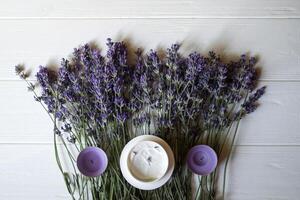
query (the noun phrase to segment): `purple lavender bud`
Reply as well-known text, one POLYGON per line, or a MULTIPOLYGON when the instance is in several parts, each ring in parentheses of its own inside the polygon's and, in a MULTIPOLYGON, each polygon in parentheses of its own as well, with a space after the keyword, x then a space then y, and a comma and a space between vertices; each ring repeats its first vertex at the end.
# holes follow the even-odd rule
POLYGON ((158 56, 156 51, 155 53, 155 51, 151 49, 149 54, 147 58, 148 59, 147 63, 148 61, 148 65, 152 66, 152 69, 155 74, 158 74, 159 73, 160 61, 160 60, 158 56))
POLYGON ((256 92, 250 96, 249 97, 249 101, 254 102, 258 100, 265 92, 266 88, 266 86, 264 86, 256 90, 256 92))
POLYGON ((220 64, 220 65, 218 69, 218 85, 221 89, 222 88, 226 86, 225 81, 227 77, 227 66, 224 64, 220 64))
POLYGON ((116 119, 122 123, 124 123, 127 118, 127 114, 124 112, 120 113, 117 113, 116 119))
POLYGON ((61 121, 64 119, 64 115, 61 111, 57 111, 55 114, 56 118, 61 121))
POLYGON ((255 111, 257 107, 257 103, 256 103, 259 98, 265 93, 266 86, 264 86, 262 87, 257 90, 253 94, 249 96, 248 100, 244 103, 242 104, 242 108, 244 108, 244 109, 247 114, 251 113, 255 111))
POLYGON ((243 107, 247 115, 248 114, 249 114, 253 112, 257 109, 257 105, 253 103, 247 103, 249 104, 244 104, 243 107))
POLYGON ((68 100, 66 101, 75 102, 76 100, 77 99, 75 94, 73 90, 72 89, 68 89, 64 91, 63 96, 68 100))
POLYGON ((244 54, 243 53, 240 57, 240 63, 244 64, 246 61, 246 55, 244 54))
POLYGON ((46 88, 49 84, 48 69, 45 67, 41 66, 40 65, 39 70, 36 75, 37 80, 41 86, 42 88, 46 88))
POLYGON ((67 68, 69 61, 65 59, 63 59, 61 63, 62 67, 59 68, 58 73, 58 80, 62 83, 64 83, 69 80, 68 77, 68 72, 67 68))
POLYGON ((108 163, 108 159, 106 153, 101 149, 97 147, 88 147, 83 150, 80 153, 77 158, 77 166, 80 172, 84 175, 90 177, 94 177, 99 176, 104 172, 107 167, 108 163))
POLYGON ((217 165, 218 160, 216 152, 210 147, 206 145, 197 145, 190 149, 187 156, 187 164, 190 170, 195 173, 199 175, 207 175, 214 171, 217 165))
POLYGON ((124 99, 123 98, 119 96, 120 97, 116 97, 114 101, 114 102, 117 106, 122 107, 124 106, 124 99))
POLYGON ((249 64, 252 66, 253 66, 257 63, 257 59, 255 57, 251 57, 249 60, 249 64))
POLYGON ((145 88, 147 85, 147 78, 145 74, 142 74, 140 77, 140 78, 139 82, 142 88, 145 88))

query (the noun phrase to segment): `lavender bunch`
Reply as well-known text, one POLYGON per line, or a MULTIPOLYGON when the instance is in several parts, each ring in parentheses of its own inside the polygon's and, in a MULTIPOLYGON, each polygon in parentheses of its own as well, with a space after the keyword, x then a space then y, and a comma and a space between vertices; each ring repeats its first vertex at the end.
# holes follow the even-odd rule
MULTIPOLYGON (((136 69, 136 73, 140 76, 142 81, 136 81, 136 84, 141 87, 134 96, 136 96, 158 113, 159 113, 154 122, 156 125, 159 136, 164 137, 173 148, 176 159, 176 169, 174 175, 174 188, 179 187, 181 191, 178 198, 182 199, 186 198, 190 198, 190 188, 186 187, 186 183, 191 181, 185 165, 185 157, 188 149, 196 144, 203 143, 212 146, 217 152, 219 157, 226 153, 224 172, 225 175, 229 158, 235 139, 239 122, 242 118, 254 111, 258 106, 257 101, 264 94, 265 86, 254 91, 257 83, 257 71, 255 67, 256 62, 255 58, 246 59, 246 55, 242 55, 239 60, 228 63, 222 62, 221 58, 213 52, 209 52, 209 56, 203 56, 196 52, 192 53, 186 58, 183 57, 178 53, 179 45, 173 45, 167 51, 165 58, 159 58, 156 52, 152 50, 142 59, 141 53, 138 51, 138 60, 136 69), (224 152, 225 145, 229 146, 229 152, 224 152), (160 91, 156 92, 151 93, 151 91, 160 91), (141 70, 142 66, 145 71, 141 70), (150 68, 150 72, 146 71, 150 68)), ((218 169, 209 176, 202 177, 196 197, 202 199, 213 199, 216 195, 216 177, 218 169)), ((223 177, 223 192, 225 189, 226 176, 223 177)))
POLYGON ((92 193, 93 199, 107 199, 110 197, 114 198, 125 195, 126 189, 123 185, 129 188, 122 177, 120 180, 120 171, 118 167, 119 160, 118 156, 129 138, 125 130, 127 121, 131 113, 129 102, 127 82, 129 81, 129 67, 127 64, 127 50, 123 42, 107 41, 108 50, 106 56, 102 56, 99 49, 95 48, 88 44, 75 49, 70 60, 66 59, 62 59, 61 66, 54 70, 41 66, 36 75, 37 82, 40 87, 38 88, 32 83, 28 82, 24 69, 20 66, 15 67, 17 74, 27 82, 34 93, 35 99, 40 102, 48 113, 54 125, 56 158, 60 169, 64 176, 69 191, 74 199, 88 199, 87 193, 92 193), (82 176, 76 168, 76 154, 72 153, 72 149, 67 142, 71 142, 77 153, 81 151, 88 146, 98 146, 111 153, 109 155, 112 166, 105 176, 94 178, 87 178, 82 176), (57 138, 62 142, 73 167, 72 172, 67 172, 63 167, 62 162, 58 153, 57 138), (99 183, 112 181, 121 188, 111 192, 103 192, 111 186, 99 183))
POLYGON ((99 49, 92 45, 87 44, 75 49, 70 59, 62 59, 60 67, 54 70, 41 65, 36 76, 37 84, 32 82, 27 79, 29 75, 22 66, 16 66, 16 73, 27 82, 29 90, 33 92, 35 100, 39 102, 48 113, 53 123, 55 154, 59 168, 63 175, 68 190, 73 199, 158 199, 162 198, 173 199, 214 199, 220 191, 216 183, 221 170, 223 170, 223 194, 225 190, 227 164, 236 136, 240 120, 247 115, 255 111, 258 105, 258 101, 265 91, 265 87, 256 89, 258 77, 255 58, 247 59, 245 55, 241 56, 239 60, 226 63, 212 51, 206 56, 194 52, 185 57, 179 53, 179 45, 175 44, 166 50, 165 56, 159 56, 157 52, 153 50, 145 54, 139 48, 136 52, 136 62, 130 66, 128 62, 128 51, 124 42, 114 42, 108 38, 106 55, 102 55, 99 49), (155 134, 167 141, 175 153, 176 167, 172 178, 165 186, 153 191, 141 191, 130 186, 122 176, 119 167, 119 156, 122 149, 129 140, 140 134, 155 134), (196 144, 207 144, 214 148, 219 157, 225 156, 225 168, 218 167, 211 175, 197 177, 199 184, 193 196, 191 182, 195 178, 186 166, 186 155, 189 149, 196 144), (94 178, 87 178, 80 174, 76 167, 76 153, 88 146, 98 146, 108 152, 109 164, 108 170, 104 175, 94 178), (61 141, 72 169, 67 169, 63 164, 58 152, 59 146, 57 141, 61 141), (225 152, 226 146, 229 146, 229 151, 225 152))

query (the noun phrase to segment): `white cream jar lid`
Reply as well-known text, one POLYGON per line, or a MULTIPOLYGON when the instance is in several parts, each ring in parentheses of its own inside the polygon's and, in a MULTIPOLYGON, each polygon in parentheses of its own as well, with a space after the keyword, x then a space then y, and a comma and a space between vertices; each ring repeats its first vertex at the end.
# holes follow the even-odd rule
MULTIPOLYGON (((152 190, 160 187, 166 183, 170 178, 172 175, 174 168, 175 164, 174 155, 169 145, 162 139, 156 136, 152 135, 143 135, 134 138, 127 143, 123 149, 120 158, 120 166, 123 177, 125 178, 128 183, 135 187, 139 189, 146 190, 152 190), (129 167, 133 164, 131 160, 129 164, 129 160, 130 154, 132 151, 137 144, 142 143, 142 145, 144 141, 151 141, 155 143, 160 145, 163 148, 167 155, 168 159, 168 166, 166 171, 163 176, 160 178, 158 178, 162 175, 155 176, 155 180, 153 181, 149 181, 141 180, 139 179, 143 179, 148 176, 146 171, 146 173, 142 171, 139 172, 143 174, 142 177, 138 177, 142 175, 138 175, 134 174, 130 171, 129 167)), ((161 165, 165 167, 165 163, 161 165)), ((162 158, 164 157, 162 153, 162 158)), ((152 143, 151 142, 150 148, 152 144, 152 143)), ((150 143, 146 143, 146 144, 150 144, 150 143)), ((159 173, 163 174, 163 172, 159 173)))
POLYGON ((168 156, 166 152, 162 146, 156 142, 152 141, 141 141, 134 146, 131 150, 128 157, 128 167, 132 175, 136 178, 142 181, 148 182, 155 181, 163 177, 168 169, 169 161, 168 156))

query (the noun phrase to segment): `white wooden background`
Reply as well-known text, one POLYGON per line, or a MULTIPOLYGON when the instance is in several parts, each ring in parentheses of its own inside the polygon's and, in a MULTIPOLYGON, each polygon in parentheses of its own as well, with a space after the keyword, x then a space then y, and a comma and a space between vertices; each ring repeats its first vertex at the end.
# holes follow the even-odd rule
POLYGON ((15 200, 20 199, 41 200, 69 199, 67 193, 55 162, 52 141, 52 130, 50 121, 40 106, 33 101, 32 97, 26 90, 26 85, 15 76, 13 66, 19 63, 23 63, 34 70, 39 64, 59 63, 59 58, 67 56, 77 45, 94 40, 103 47, 107 36, 116 39, 129 39, 134 45, 149 48, 165 47, 176 41, 183 42, 182 52, 197 50, 204 52, 213 49, 220 53, 230 56, 246 52, 260 57, 259 65, 262 69, 261 83, 268 86, 266 95, 261 100, 262 106, 253 114, 244 120, 240 129, 234 157, 230 164, 227 195, 228 200, 298 200, 300 196, 300 40, 300 0, 124 0, 43 0, 0 0, 0 200, 15 200))

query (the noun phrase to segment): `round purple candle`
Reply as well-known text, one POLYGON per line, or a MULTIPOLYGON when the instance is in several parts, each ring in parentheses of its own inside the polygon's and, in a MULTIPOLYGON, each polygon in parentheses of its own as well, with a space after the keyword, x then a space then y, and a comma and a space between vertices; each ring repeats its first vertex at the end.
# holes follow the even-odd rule
POLYGON ((190 149, 187 156, 187 164, 189 169, 193 172, 199 175, 207 175, 211 173, 216 168, 218 159, 216 154, 214 150, 210 147, 206 145, 197 145, 190 149))
POLYGON ((80 172, 84 175, 89 177, 93 177, 100 176, 105 170, 108 164, 108 160, 105 152, 101 149, 97 147, 88 147, 81 151, 77 158, 77 166, 80 172))

